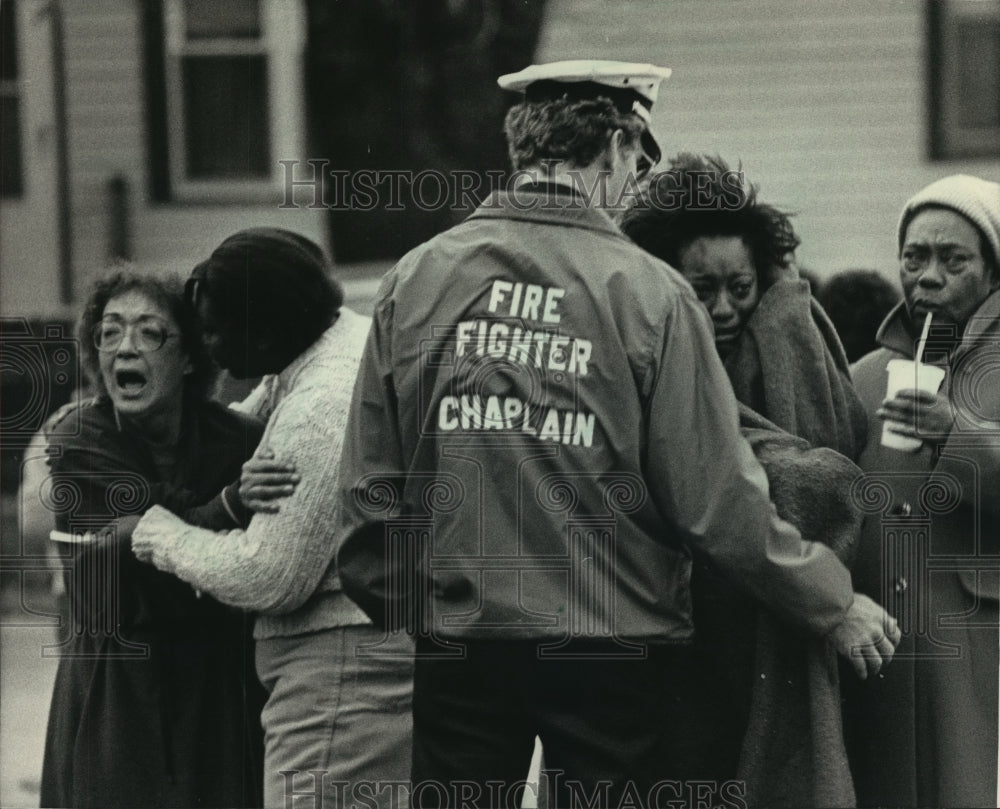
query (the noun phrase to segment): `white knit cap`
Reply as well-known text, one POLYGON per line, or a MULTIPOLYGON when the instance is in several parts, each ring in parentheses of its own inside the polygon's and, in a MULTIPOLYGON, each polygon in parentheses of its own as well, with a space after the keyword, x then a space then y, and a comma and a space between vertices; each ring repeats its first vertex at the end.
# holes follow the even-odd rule
POLYGON ((983 235, 992 249, 994 261, 1000 263, 1000 184, 969 175, 958 174, 949 176, 933 182, 907 201, 900 216, 898 228, 898 242, 901 251, 907 226, 917 211, 928 206, 939 206, 954 210, 972 222, 983 235))

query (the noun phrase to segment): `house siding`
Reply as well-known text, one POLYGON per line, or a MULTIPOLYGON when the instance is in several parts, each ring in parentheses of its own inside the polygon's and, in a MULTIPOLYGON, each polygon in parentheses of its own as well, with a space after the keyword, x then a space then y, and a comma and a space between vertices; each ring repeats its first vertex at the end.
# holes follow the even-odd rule
POLYGON ((49 24, 44 12, 45 0, 20 0, 17 7, 19 91, 22 118, 21 125, 23 192, 20 197, 8 197, 0 200, 0 313, 4 316, 27 316, 58 307, 59 294, 58 261, 58 239, 56 211, 56 142, 53 115, 53 86, 49 24))
MULTIPOLYGON (((833 3, 792 0, 547 0, 537 61, 587 57, 650 61, 673 68, 674 75, 662 88, 653 121, 666 155, 692 151, 715 153, 742 166, 765 199, 793 212, 801 241, 799 263, 823 277, 846 267, 873 267, 895 279, 895 228, 897 213, 907 197, 937 177, 960 171, 1000 180, 1000 159, 934 162, 927 158, 925 8, 923 0, 839 0, 833 3)), ((301 209, 280 209, 280 202, 207 204, 150 201, 140 1, 82 0, 62 3, 67 80, 74 302, 60 303, 54 122, 49 29, 45 0, 18 0, 26 187, 22 199, 4 199, 0 235, 0 312, 7 316, 74 316, 91 278, 107 264, 111 228, 108 183, 117 176, 127 181, 131 246, 140 266, 185 272, 213 245, 238 228, 267 224, 293 228, 329 247, 326 211, 307 208, 309 189, 300 189, 301 209)), ((300 90, 280 96, 280 115, 301 116, 305 98, 300 90)), ((275 158, 303 156, 302 144, 277 143, 275 158)))
MULTIPOLYGON (((53 127, 52 93, 28 77, 42 74, 43 66, 25 74, 25 101, 35 118, 49 123, 25 125, 26 158, 38 169, 26 168, 26 198, 3 203, 2 260, 5 292, 1 311, 4 316, 74 317, 92 279, 108 266, 111 235, 109 182, 119 176, 127 182, 130 238, 134 261, 141 267, 184 274, 213 247, 233 231, 250 226, 271 225, 297 230, 325 245, 328 241, 324 210, 306 208, 282 209, 280 193, 263 203, 159 203, 150 201, 140 1, 90 0, 62 3, 67 85, 66 90, 71 199, 73 303, 60 304, 56 222, 54 156, 39 164, 48 153, 31 133, 53 127)), ((19 16, 34 24, 22 26, 22 53, 49 55, 48 21, 37 0, 22 0, 19 16)), ((275 102, 278 114, 300 114, 304 99, 301 91, 275 102)), ((303 157, 295 144, 282 143, 274 159, 303 157)))
MULTIPOLYGON (((92 276, 106 265, 108 250, 108 182, 117 175, 125 178, 128 184, 134 260, 142 266, 185 274, 226 236, 244 227, 270 225, 294 229, 324 244, 328 241, 322 210, 280 209, 281 197, 261 203, 158 203, 150 201, 146 145, 145 97, 140 3, 115 0, 89 0, 85 3, 66 3, 71 147, 74 166, 75 279, 78 299, 92 276)), ((298 151, 289 155, 287 143, 274 159, 303 157, 298 151)), ((301 93, 294 93, 300 108, 304 101, 301 93)), ((276 108, 286 100, 271 99, 276 108)))
POLYGON ((142 74, 139 3, 123 3, 112 0, 89 0, 85 3, 63 3, 67 85, 67 118, 71 172, 74 296, 81 300, 89 282, 107 263, 110 223, 107 184, 114 176, 121 176, 136 190, 145 186, 142 74))
POLYGON ((790 0, 550 0, 537 59, 610 58, 671 66, 674 76, 662 86, 652 118, 665 155, 688 151, 718 154, 734 165, 740 161, 749 178, 760 187, 761 198, 796 213, 794 223, 803 243, 797 254, 801 264, 822 277, 850 267, 874 267, 895 280, 895 221, 905 200, 922 186, 947 173, 966 172, 1000 180, 1000 160, 931 162, 927 157, 925 7, 921 0, 840 0, 836 3, 790 0))

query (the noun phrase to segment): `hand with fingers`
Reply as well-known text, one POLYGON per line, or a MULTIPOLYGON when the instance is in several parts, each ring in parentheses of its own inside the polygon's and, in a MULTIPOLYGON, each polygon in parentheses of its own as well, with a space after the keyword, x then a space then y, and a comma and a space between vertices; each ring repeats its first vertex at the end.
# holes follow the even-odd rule
POLYGON ((877 416, 889 422, 889 428, 892 432, 908 437, 940 443, 946 439, 952 430, 955 419, 954 409, 947 395, 941 392, 933 393, 916 389, 904 389, 897 392, 893 398, 885 400, 876 412, 877 416))
POLYGON ((243 465, 238 490, 241 502, 246 508, 259 513, 277 513, 280 509, 278 501, 293 494, 300 480, 293 463, 276 459, 273 452, 268 449, 261 449, 243 465))
POLYGON ((895 619, 873 600, 862 594, 855 593, 853 602, 844 620, 831 632, 830 637, 838 653, 847 658, 861 679, 876 675, 890 661, 901 638, 901 632, 895 619))

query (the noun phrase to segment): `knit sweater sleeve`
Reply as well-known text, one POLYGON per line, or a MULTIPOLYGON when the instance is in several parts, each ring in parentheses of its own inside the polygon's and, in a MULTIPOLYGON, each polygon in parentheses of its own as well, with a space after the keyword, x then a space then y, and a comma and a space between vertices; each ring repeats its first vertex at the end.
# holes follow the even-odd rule
POLYGON ((342 441, 357 363, 344 362, 323 366, 312 384, 297 387, 282 400, 272 415, 260 447, 272 450, 277 457, 293 460, 301 480, 293 495, 279 502, 279 512, 255 514, 247 529, 218 533, 190 526, 163 509, 150 510, 132 535, 135 553, 229 605, 258 612, 281 614, 300 608, 317 588, 335 557, 336 498, 342 441))

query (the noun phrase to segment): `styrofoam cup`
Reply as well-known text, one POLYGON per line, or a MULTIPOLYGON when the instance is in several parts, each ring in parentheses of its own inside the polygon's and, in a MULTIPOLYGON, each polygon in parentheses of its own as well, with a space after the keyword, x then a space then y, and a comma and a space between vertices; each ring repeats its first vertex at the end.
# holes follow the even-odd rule
MULTIPOLYGON (((887 367, 888 376, 886 394, 887 399, 894 398, 900 390, 915 389, 931 393, 937 392, 945 376, 945 368, 938 366, 925 364, 905 359, 893 359, 888 362, 887 367)), ((881 444, 886 447, 904 451, 916 452, 923 445, 922 440, 893 432, 889 429, 891 424, 900 424, 887 419, 883 425, 881 444)))

